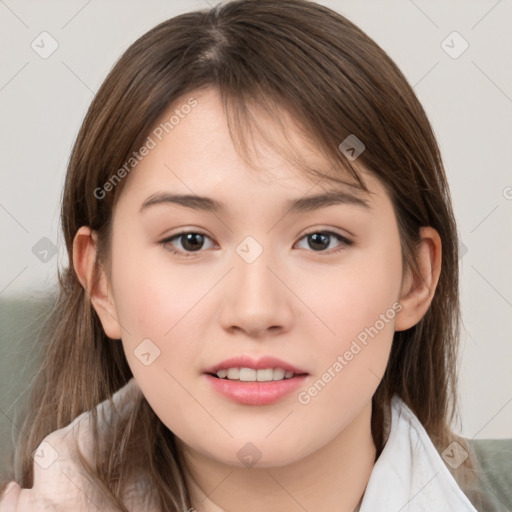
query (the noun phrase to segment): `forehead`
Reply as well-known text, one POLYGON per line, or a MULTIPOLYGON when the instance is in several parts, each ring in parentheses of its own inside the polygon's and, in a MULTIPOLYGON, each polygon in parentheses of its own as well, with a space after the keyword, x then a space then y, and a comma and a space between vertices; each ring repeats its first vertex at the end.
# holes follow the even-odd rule
POLYGON ((250 160, 244 159, 235 146, 228 124, 228 119, 219 95, 213 88, 186 94, 174 102, 159 118, 149 135, 152 147, 131 172, 121 196, 136 196, 139 200, 166 190, 191 195, 214 195, 228 197, 248 191, 254 196, 282 192, 296 197, 311 190, 317 193, 323 190, 343 189, 349 194, 370 200, 373 194, 384 193, 384 189, 368 171, 360 165, 360 171, 371 192, 370 196, 361 190, 346 169, 334 168, 313 141, 286 111, 280 111, 278 121, 263 110, 257 111, 255 117, 256 122, 246 139, 250 146, 250 160), (342 187, 328 179, 302 172, 303 168, 312 169, 326 175, 334 175, 348 185, 342 187), (287 148, 300 163, 297 167, 278 149, 269 146, 268 140, 276 142, 277 148, 287 148), (187 105, 195 105, 189 108, 183 108, 187 105))

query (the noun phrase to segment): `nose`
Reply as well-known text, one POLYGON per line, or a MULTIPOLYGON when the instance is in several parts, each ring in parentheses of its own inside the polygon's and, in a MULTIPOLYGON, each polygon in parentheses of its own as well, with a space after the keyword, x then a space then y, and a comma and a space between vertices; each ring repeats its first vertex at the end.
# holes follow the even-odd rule
POLYGON ((281 272, 280 267, 276 259, 270 261, 269 252, 265 250, 255 261, 248 263, 235 254, 233 269, 230 273, 222 297, 223 304, 220 319, 223 328, 232 332, 240 331, 251 337, 261 338, 266 336, 273 335, 289 330, 293 320, 292 295, 286 285, 286 272, 281 272))

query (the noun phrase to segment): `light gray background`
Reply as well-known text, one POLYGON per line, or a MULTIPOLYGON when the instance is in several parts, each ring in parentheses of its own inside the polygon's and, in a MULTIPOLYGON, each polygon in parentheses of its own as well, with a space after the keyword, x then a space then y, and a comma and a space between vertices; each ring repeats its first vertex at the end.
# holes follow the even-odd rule
MULTIPOLYGON (((367 1, 319 1, 347 16, 387 51, 408 78, 429 115, 440 144, 451 187, 462 247, 461 284, 464 325, 460 365, 461 424, 455 426, 464 436, 477 438, 512 437, 512 270, 512 177, 511 168, 512 114, 512 29, 512 4, 510 0, 436 1, 419 0, 367 1), (455 60, 447 54, 440 44, 455 30, 470 44, 467 50, 455 60)), ((40 1, 0 0, 0 34, 2 49, 0 70, 1 154, 0 222, 1 234, 0 298, 38 296, 56 283, 56 266, 67 264, 58 223, 60 194, 71 146, 93 95, 118 57, 138 37, 163 20, 183 12, 211 6, 215 1, 134 1, 90 0, 40 1), (50 33, 60 46, 48 59, 42 59, 30 46, 44 30, 50 33), (31 249, 43 237, 47 237, 60 248, 58 254, 45 263, 36 258, 31 249)), ((461 48, 459 40, 447 40, 453 51, 461 48)), ((1 344, 16 344, 16 339, 2 339, 1 344)))

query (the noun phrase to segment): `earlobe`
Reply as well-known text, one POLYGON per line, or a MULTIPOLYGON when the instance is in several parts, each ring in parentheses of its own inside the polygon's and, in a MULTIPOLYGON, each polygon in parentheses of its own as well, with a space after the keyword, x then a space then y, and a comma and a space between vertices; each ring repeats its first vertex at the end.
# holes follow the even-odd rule
POLYGON ((431 227, 422 227, 420 230, 420 236, 421 240, 416 260, 419 271, 421 275, 413 275, 412 271, 409 269, 403 281, 402 285, 400 301, 402 308, 396 318, 395 329, 397 331, 405 330, 417 324, 425 314, 430 306, 437 286, 441 270, 442 252, 442 246, 440 237, 437 231, 431 227))
POLYGON ((112 339, 121 339, 121 329, 118 319, 114 301, 105 271, 97 266, 97 234, 87 226, 82 226, 76 233, 73 243, 73 265, 78 278, 99 317, 106 335, 112 339))

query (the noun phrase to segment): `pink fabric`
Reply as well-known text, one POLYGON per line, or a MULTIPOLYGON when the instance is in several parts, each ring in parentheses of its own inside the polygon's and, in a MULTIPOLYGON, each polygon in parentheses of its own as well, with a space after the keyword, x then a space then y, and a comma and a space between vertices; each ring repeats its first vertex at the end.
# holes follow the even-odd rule
MULTIPOLYGON (((88 462, 92 463, 92 453, 91 412, 84 412, 66 427, 51 433, 43 440, 33 454, 34 462, 34 486, 30 489, 22 489, 17 485, 7 489, 0 503, 0 512, 36 512, 43 511, 76 512, 97 510, 108 512, 117 510, 106 503, 102 491, 92 486, 87 477, 84 469, 73 454, 73 437, 77 440, 81 450, 88 462)), ((125 504, 131 511, 138 512, 155 511, 156 507, 151 502, 151 494, 146 484, 142 480, 132 484, 125 495, 125 504)), ((120 415, 128 415, 134 403, 134 399, 141 391, 133 378, 112 397, 120 415)), ((105 433, 108 427, 111 410, 110 402, 106 400, 96 407, 100 432, 105 433)))

